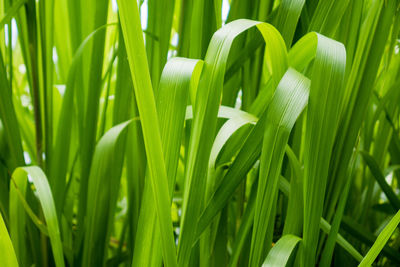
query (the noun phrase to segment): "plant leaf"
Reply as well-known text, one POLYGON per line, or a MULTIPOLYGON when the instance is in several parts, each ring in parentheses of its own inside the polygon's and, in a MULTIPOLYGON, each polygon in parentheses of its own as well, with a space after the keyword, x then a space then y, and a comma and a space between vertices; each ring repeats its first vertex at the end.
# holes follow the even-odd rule
POLYGON ((286 266, 291 256, 295 251, 296 248, 301 240, 301 238, 293 235, 283 235, 278 241, 272 248, 268 254, 263 264, 262 263, 262 267, 273 267, 286 266))

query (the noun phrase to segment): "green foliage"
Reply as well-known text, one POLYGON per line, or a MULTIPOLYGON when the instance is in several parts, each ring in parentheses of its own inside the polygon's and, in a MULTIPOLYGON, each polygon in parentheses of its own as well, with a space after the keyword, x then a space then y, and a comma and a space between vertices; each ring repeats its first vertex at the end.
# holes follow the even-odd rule
POLYGON ((400 139, 399 94, 400 56, 399 50, 400 8, 398 0, 275 0, 145 0, 139 1, 117 0, 0 0, 0 266, 202 266, 400 266, 400 139))
POLYGON ((1 215, 0 216, 0 247, 3 254, 2 261, 3 259, 3 266, 8 267, 17 267, 18 265, 17 259, 14 250, 12 243, 4 223, 4 221, 1 215))

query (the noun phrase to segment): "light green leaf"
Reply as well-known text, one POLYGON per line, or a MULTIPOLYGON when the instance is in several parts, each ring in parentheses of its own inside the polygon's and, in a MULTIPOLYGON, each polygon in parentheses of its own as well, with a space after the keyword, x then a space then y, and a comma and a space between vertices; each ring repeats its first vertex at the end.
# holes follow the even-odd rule
POLYGON ((343 85, 346 62, 346 54, 344 46, 340 43, 315 33, 311 33, 306 36, 313 36, 315 44, 316 42, 315 59, 311 76, 311 81, 310 96, 308 105, 305 138, 304 159, 304 213, 303 236, 304 253, 303 258, 305 266, 312 266, 315 264, 316 252, 319 234, 319 222, 322 215, 330 158, 341 111, 344 93, 344 85, 343 85))
POLYGON ((133 83, 141 121, 146 152, 148 160, 148 170, 156 205, 155 206, 157 213, 161 235, 163 255, 165 265, 169 267, 177 265, 176 251, 175 246, 170 208, 170 195, 168 191, 168 182, 162 148, 161 137, 155 101, 149 72, 140 20, 139 12, 136 1, 118 0, 120 19, 126 47, 131 73, 133 83))
POLYGON ((286 56, 286 49, 282 39, 278 32, 271 25, 254 21, 244 20, 238 20, 224 26, 218 31, 214 35, 210 43, 209 49, 206 56, 202 75, 197 93, 192 130, 188 151, 187 167, 185 174, 185 187, 183 207, 183 215, 181 227, 181 232, 178 249, 178 257, 180 266, 185 266, 188 264, 193 244, 196 240, 197 221, 204 196, 206 182, 204 178, 207 174, 208 160, 211 150, 214 133, 216 129, 217 117, 223 84, 224 76, 229 53, 232 43, 237 36, 241 33, 256 25, 262 35, 265 39, 267 44, 266 55, 268 59, 265 64, 270 64, 273 71, 272 80, 277 84, 287 67, 286 56))
POLYGON ((400 222, 400 210, 399 210, 382 231, 379 235, 375 242, 368 252, 359 265, 360 266, 364 267, 365 266, 371 266, 385 245, 388 241, 394 231, 397 227, 400 222))
POLYGON ((20 167, 15 170, 12 176, 17 182, 14 185, 28 182, 28 176, 31 178, 41 205, 47 226, 49 236, 55 262, 57 267, 63 267, 65 266, 63 253, 63 249, 60 234, 59 224, 58 222, 57 215, 53 198, 46 176, 40 168, 36 166, 32 166, 28 167, 20 167))
POLYGON ((272 248, 268 254, 263 264, 262 263, 262 267, 275 267, 286 266, 291 256, 296 250, 296 248, 301 240, 302 239, 298 237, 293 235, 283 235, 278 241, 272 248))
POLYGON ((306 105, 308 100, 310 81, 305 77, 293 69, 289 68, 279 84, 275 93, 267 110, 266 124, 260 160, 260 170, 254 220, 253 232, 250 255, 249 266, 255 266, 259 265, 264 257, 264 243, 267 247, 265 251, 269 252, 269 245, 272 241, 272 237, 273 227, 268 228, 270 220, 274 220, 273 206, 277 199, 278 185, 285 148, 287 144, 291 130, 300 114, 306 105))
POLYGON ((86 227, 83 254, 83 265, 88 266, 103 266, 107 255, 108 241, 113 223, 115 208, 119 190, 121 173, 123 164, 125 140, 123 134, 132 120, 130 120, 113 127, 105 133, 96 146, 90 173, 87 207, 86 227))
MULTIPOLYGON (((171 196, 172 196, 175 184, 183 132, 184 126, 186 106, 188 99, 189 92, 198 85, 198 81, 201 71, 203 62, 199 60, 194 60, 182 58, 173 58, 167 62, 162 74, 159 86, 159 91, 157 99, 158 114, 160 119, 160 126, 163 149, 168 179, 168 189, 171 196)), ((156 213, 154 209, 154 198, 151 189, 151 185, 147 182, 145 184, 142 203, 139 217, 137 234, 135 242, 135 249, 133 257, 133 262, 140 266, 146 266, 159 265, 161 262, 161 254, 159 237, 160 233, 156 223, 156 213)))
POLYGON ((0 212, 0 249, 2 256, 2 266, 7 267, 17 267, 19 266, 17 260, 11 240, 1 214, 0 212))

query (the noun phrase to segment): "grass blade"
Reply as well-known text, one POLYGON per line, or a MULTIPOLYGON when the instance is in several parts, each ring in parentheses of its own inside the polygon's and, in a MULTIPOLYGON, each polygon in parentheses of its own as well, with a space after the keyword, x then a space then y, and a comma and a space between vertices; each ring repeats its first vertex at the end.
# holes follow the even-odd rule
POLYGON ((271 57, 269 63, 275 65, 273 79, 279 81, 287 66, 285 59, 286 51, 283 41, 278 32, 270 25, 248 20, 238 20, 224 26, 213 36, 205 60, 205 64, 197 93, 192 131, 189 147, 189 153, 185 177, 185 189, 183 209, 183 217, 181 233, 178 250, 180 265, 184 266, 188 264, 193 243, 196 239, 196 235, 197 221, 205 190, 205 182, 204 178, 207 173, 208 160, 211 151, 213 136, 216 129, 218 107, 222 89, 224 76, 229 53, 233 40, 241 33, 256 25, 270 47, 267 54, 271 57))
POLYGON ((272 248, 261 267, 272 267, 287 266, 287 265, 292 254, 295 252, 296 248, 301 240, 302 239, 298 237, 293 235, 283 235, 278 241, 272 248))
POLYGON ((345 49, 343 45, 333 40, 317 34, 311 33, 315 35, 315 41, 317 41, 316 57, 311 78, 310 98, 308 106, 305 139, 304 166, 304 209, 303 242, 304 247, 303 254, 304 266, 314 266, 316 258, 316 251, 319 234, 319 222, 322 215, 324 199, 329 163, 336 130, 337 130, 344 92, 343 82, 344 78, 346 59, 345 49))
POLYGON ((390 221, 387 225, 382 231, 379 235, 375 242, 368 252, 359 265, 360 266, 371 266, 385 245, 388 241, 394 231, 397 227, 400 222, 400 210, 399 210, 390 221))
POLYGON ((264 257, 264 246, 267 246, 266 252, 269 252, 269 245, 272 241, 265 237, 273 235, 266 233, 271 233, 273 228, 268 228, 268 221, 274 220, 273 205, 276 201, 278 189, 278 185, 285 148, 287 144, 291 130, 300 114, 303 110, 307 103, 310 83, 308 79, 293 69, 289 69, 283 77, 267 110, 267 119, 260 160, 260 173, 255 210, 254 223, 249 266, 258 266, 264 257))
MULTIPOLYGON (((182 58, 174 58, 169 60, 164 69, 161 78, 159 86, 159 93, 157 99, 158 114, 160 119, 160 126, 163 149, 168 179, 168 189, 171 196, 173 194, 176 178, 181 145, 185 119, 186 105, 191 87, 197 87, 199 78, 201 71, 203 62, 199 60, 193 60, 182 58)), ((159 237, 160 233, 156 223, 156 211, 152 208, 154 205, 153 196, 150 183, 146 183, 144 190, 141 209, 139 218, 137 234, 135 242, 135 248, 133 260, 136 264, 142 266, 159 265, 161 261, 160 246, 159 237)))
POLYGON ((400 200, 393 191, 386 181, 377 163, 372 156, 370 156, 367 152, 363 151, 360 151, 360 153, 367 164, 372 173, 382 190, 385 194, 389 201, 389 202, 395 210, 399 210, 400 208, 400 200))
POLYGON ((285 41, 287 48, 291 48, 292 41, 298 22, 301 12, 305 3, 305 0, 283 0, 280 5, 277 12, 276 23, 274 24, 281 34, 285 41))
POLYGON ((3 219, 2 215, 0 213, 0 250, 2 253, 2 265, 5 267, 17 267, 19 266, 17 260, 11 240, 8 234, 8 232, 4 222, 3 219))
POLYGON ((106 132, 97 145, 93 158, 89 181, 89 190, 88 194, 86 227, 83 258, 83 265, 88 266, 103 266, 107 255, 106 250, 114 216, 115 208, 119 190, 124 155, 125 137, 124 133, 132 120, 116 125, 106 132), (98 222, 102 222, 100 226, 98 222))
MULTIPOLYGON (((47 226, 54 258, 57 267, 63 267, 65 266, 63 253, 63 249, 60 234, 59 224, 58 222, 57 215, 53 198, 46 176, 40 168, 36 166, 32 166, 28 167, 20 167, 15 170, 13 174, 14 179, 18 181, 24 181, 27 183, 28 174, 32 181, 35 187, 39 200, 41 204, 47 226)), ((21 182, 17 182, 18 184, 21 182)))
POLYGON ((148 170, 155 200, 157 213, 161 235, 164 262, 168 267, 177 265, 175 244, 173 236, 172 222, 170 208, 170 198, 168 190, 168 183, 166 170, 163 156, 161 138, 155 101, 153 93, 145 50, 138 8, 136 2, 130 2, 126 0, 118 0, 120 19, 124 36, 134 89, 142 125, 143 134, 148 162, 148 170))

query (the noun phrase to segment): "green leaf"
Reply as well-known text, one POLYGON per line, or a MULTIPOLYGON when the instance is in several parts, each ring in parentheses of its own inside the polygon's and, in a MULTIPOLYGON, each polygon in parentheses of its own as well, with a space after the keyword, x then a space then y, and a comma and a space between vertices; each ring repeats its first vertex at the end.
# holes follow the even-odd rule
POLYGON ((7 78, 7 74, 4 63, 1 51, 0 52, 0 97, 3 101, 0 101, 0 118, 3 124, 5 136, 9 147, 11 156, 9 160, 10 160, 10 168, 12 172, 16 167, 24 165, 24 160, 23 156, 22 143, 19 127, 16 114, 13 103, 12 96, 12 92, 9 86, 9 82, 7 78))
POLYGON ((105 133, 96 146, 89 178, 89 188, 87 206, 87 215, 85 237, 83 252, 83 265, 88 266, 103 266, 106 259, 108 243, 114 218, 115 208, 118 196, 121 172, 122 172, 125 141, 125 137, 124 133, 132 120, 130 120, 113 127, 105 133))
POLYGON ((280 4, 277 12, 276 23, 275 22, 276 27, 282 35, 285 41, 287 48, 291 48, 292 41, 303 7, 305 3, 305 0, 283 0, 280 4))
POLYGON ((303 258, 305 266, 312 266, 315 264, 316 252, 319 234, 319 222, 322 215, 327 179, 329 164, 334 140, 337 129, 343 101, 344 91, 343 83, 346 63, 346 54, 344 46, 342 44, 315 33, 309 33, 314 36, 314 40, 317 44, 315 55, 315 59, 311 76, 311 81, 310 96, 308 105, 305 138, 304 159, 304 209, 303 242, 304 247, 303 254, 303 258))
MULTIPOLYGON (((337 243, 344 249, 354 258, 359 261, 361 261, 362 257, 360 253, 340 234, 336 234, 336 243, 337 243)), ((281 176, 279 182, 279 189, 287 196, 291 195, 290 194, 291 189, 289 183, 285 178, 281 176)), ((320 220, 320 229, 323 231, 327 234, 329 234, 331 230, 331 226, 325 219, 321 217, 320 220)))
POLYGON ((370 170, 376 180, 392 206, 395 210, 399 210, 400 208, 400 200, 393 191, 391 187, 387 184, 386 180, 381 171, 377 163, 371 155, 364 151, 360 151, 361 156, 362 155, 370 170))
POLYGON ((275 267, 286 266, 291 256, 296 250, 296 248, 301 240, 302 239, 298 237, 293 235, 283 235, 278 241, 272 248, 268 254, 263 264, 262 263, 262 267, 275 267))
POLYGON ((185 187, 183 209, 183 217, 181 227, 181 232, 178 249, 179 264, 184 267, 188 264, 193 244, 196 240, 196 236, 197 222, 205 191, 205 181, 204 177, 207 175, 208 159, 210 155, 214 133, 217 125, 217 116, 229 52, 233 41, 239 34, 256 25, 259 30, 267 42, 266 54, 268 58, 268 63, 272 65, 274 73, 272 78, 277 84, 287 67, 286 56, 286 49, 282 39, 277 31, 271 25, 249 20, 238 20, 224 26, 218 31, 214 35, 210 43, 209 49, 206 56, 202 75, 197 93, 195 107, 194 118, 188 151, 188 156, 185 174, 185 187))
POLYGON ((173 234, 172 222, 170 208, 170 195, 168 191, 168 183, 165 162, 163 156, 161 138, 155 101, 149 72, 140 20, 139 13, 136 1, 118 0, 120 19, 121 17, 121 25, 124 37, 137 103, 142 125, 143 134, 146 152, 148 159, 148 170, 156 205, 155 206, 157 213, 161 235, 164 262, 166 266, 176 266, 177 262, 175 244, 173 234))
MULTIPOLYGON (((176 180, 180 149, 183 133, 186 108, 189 93, 193 87, 197 87, 199 78, 201 71, 203 62, 199 60, 194 60, 182 58, 173 58, 167 62, 162 74, 159 86, 159 91, 157 99, 158 114, 160 119, 160 126, 163 149, 168 179, 168 189, 171 196, 172 196, 176 180)), ((133 262, 141 266, 149 266, 156 265, 161 263, 161 258, 159 237, 160 233, 157 227, 156 214, 154 207, 154 199, 150 183, 145 184, 138 224, 138 228, 135 243, 135 249, 133 257, 133 262)))
MULTIPOLYGON (((369 246, 372 246, 377 237, 362 225, 356 222, 351 218, 346 216, 343 216, 342 223, 342 229, 344 230, 354 238, 363 243, 369 246)), ((382 250, 382 254, 385 255, 388 259, 392 260, 397 263, 399 263, 400 261, 400 256, 395 249, 391 248, 387 243, 382 250)), ((363 257, 362 256, 358 259, 357 260, 361 261, 363 257)))
POLYGON ((329 0, 322 0, 318 2, 318 5, 311 20, 309 28, 310 31, 315 31, 330 37, 334 34, 336 29, 339 25, 338 21, 340 21, 350 1, 348 0, 341 0, 333 2, 329 0))
POLYGON ((15 17, 15 13, 17 13, 19 9, 20 8, 28 1, 26 0, 20 0, 18 1, 13 3, 13 4, 8 10, 4 17, 1 18, 0 23, 0 28, 3 28, 4 24, 9 23, 9 22, 14 15, 15 17))
POLYGON ((17 260, 11 240, 1 214, 0 212, 0 250, 2 254, 2 266, 7 267, 17 267, 19 266, 17 260))
POLYGON ((375 242, 363 259, 359 265, 360 266, 371 266, 385 245, 388 241, 392 234, 395 230, 400 222, 400 210, 399 210, 390 221, 382 231, 379 235, 375 242))
POLYGON ((53 198, 46 176, 40 168, 36 166, 32 166, 28 167, 20 167, 16 169, 13 173, 12 177, 17 183, 13 185, 24 183, 26 184, 28 176, 32 179, 33 184, 36 190, 43 212, 47 227, 53 254, 55 262, 57 267, 63 267, 65 266, 63 253, 63 249, 60 234, 59 224, 58 222, 57 215, 53 198))
POLYGON ((249 266, 258 266, 264 257, 263 252, 265 243, 267 247, 266 251, 269 251, 269 244, 273 241, 266 237, 271 235, 273 227, 269 228, 269 234, 267 233, 269 221, 274 220, 273 205, 276 202, 278 190, 278 185, 285 148, 287 144, 291 130, 300 114, 306 105, 308 100, 310 81, 305 77, 293 69, 289 68, 279 84, 267 110, 266 124, 260 160, 260 170, 255 212, 249 266))
POLYGON ((93 39, 93 37, 104 31, 109 27, 118 25, 116 24, 108 24, 100 27, 87 36, 77 50, 72 60, 69 70, 67 79, 65 92, 59 117, 57 118, 59 121, 52 154, 52 160, 49 167, 50 171, 50 182, 55 198, 55 202, 58 212, 61 212, 62 206, 64 202, 66 182, 66 175, 68 171, 70 153, 71 151, 71 140, 73 136, 73 132, 74 114, 70 114, 74 106, 74 98, 76 94, 76 82, 81 61, 85 50, 93 39))

